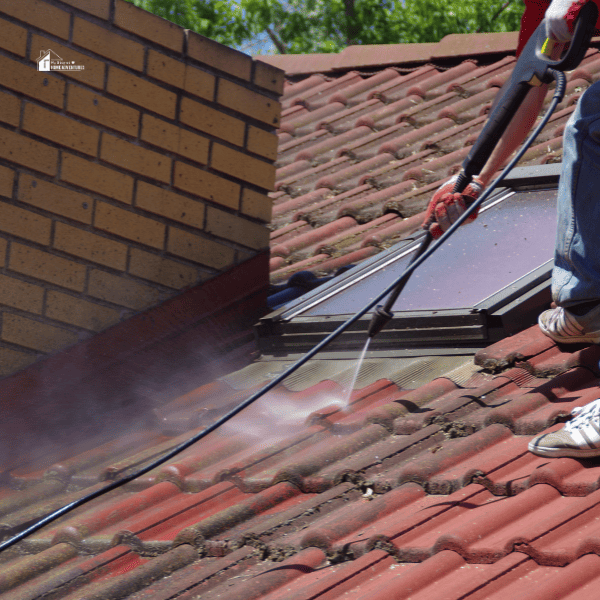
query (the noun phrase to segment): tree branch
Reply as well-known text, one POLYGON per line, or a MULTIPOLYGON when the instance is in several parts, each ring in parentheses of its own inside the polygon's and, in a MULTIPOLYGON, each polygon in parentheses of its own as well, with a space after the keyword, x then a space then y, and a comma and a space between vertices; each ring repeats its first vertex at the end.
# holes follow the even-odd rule
POLYGON ((357 29, 355 19, 355 5, 354 0, 344 0, 346 21, 346 29, 347 27, 346 35, 346 44, 349 46, 355 44, 355 38, 357 33, 357 29))
POLYGON ((280 39, 274 31, 267 25, 266 30, 271 40, 281 55, 287 53, 287 49, 284 43, 280 39))
MULTIPOLYGON (((514 0, 506 0, 504 3, 490 19, 490 23, 493 23, 499 16, 513 1, 514 0)), ((482 30, 483 25, 481 25, 476 31, 476 33, 480 33, 482 30)))

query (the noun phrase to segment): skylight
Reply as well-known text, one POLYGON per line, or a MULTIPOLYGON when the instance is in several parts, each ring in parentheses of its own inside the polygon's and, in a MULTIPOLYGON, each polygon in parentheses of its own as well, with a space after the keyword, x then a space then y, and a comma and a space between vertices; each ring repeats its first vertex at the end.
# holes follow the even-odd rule
MULTIPOLYGON (((471 308, 553 258, 556 216, 556 190, 541 190, 529 192, 509 192, 487 207, 475 222, 459 229, 449 241, 441 247, 413 274, 393 307, 393 311, 471 308)), ((399 277, 407 266, 413 253, 406 250, 395 260, 375 266, 361 277, 348 281, 346 286, 341 286, 298 313, 304 316, 351 314, 359 310, 390 282, 399 277)))
MULTIPOLYGON (((501 190, 486 203, 476 221, 461 228, 426 261, 412 275, 393 308, 394 318, 373 340, 369 349, 387 352, 413 348, 445 348, 450 353, 481 347, 533 324, 537 316, 550 302, 550 283, 556 231, 556 170, 553 164, 551 176, 543 177, 544 168, 537 167, 533 178, 529 169, 516 170, 528 176, 513 179, 513 186, 501 190)), ((300 352, 315 344, 350 316, 357 312, 402 274, 419 243, 417 231, 415 240, 404 241, 364 262, 262 319, 257 328, 259 340, 264 352, 300 352)), ((332 350, 350 350, 363 344, 371 315, 367 314, 332 344, 332 350)))

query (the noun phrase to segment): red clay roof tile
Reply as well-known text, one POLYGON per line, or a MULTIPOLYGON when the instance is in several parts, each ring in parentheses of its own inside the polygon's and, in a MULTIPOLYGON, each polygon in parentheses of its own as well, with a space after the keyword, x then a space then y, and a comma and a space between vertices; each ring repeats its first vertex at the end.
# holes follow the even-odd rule
MULTIPOLYGON (((418 573, 427 573, 443 560, 462 589, 492 588, 508 561, 536 572, 545 565, 576 565, 585 553, 596 552, 592 513, 600 483, 600 467, 571 459, 547 460, 527 453, 528 438, 597 395, 597 347, 564 352, 532 328, 480 352, 476 361, 502 374, 472 372, 470 387, 460 388, 449 378, 438 378, 411 392, 383 379, 353 392, 350 407, 344 411, 335 402, 345 391, 339 384, 325 380, 300 392, 271 393, 264 407, 295 401, 299 406, 320 396, 333 399, 308 415, 307 427, 297 423, 297 433, 275 442, 243 437, 244 424, 210 438, 121 491, 115 492, 22 543, 23 551, 42 554, 21 561, 10 586, 19 593, 37 593, 71 582, 73 593, 99 599, 109 593, 134 598, 167 597, 167 591, 202 590, 203 597, 239 594, 240 586, 260 573, 274 572, 272 558, 289 556, 289 564, 300 564, 307 555, 307 569, 295 573, 294 584, 321 594, 325 581, 333 598, 345 592, 337 573, 358 573, 367 559, 384 570, 369 583, 350 576, 358 591, 389 594, 390 584, 384 576, 399 561, 418 562, 418 573), (242 575, 238 586, 210 575, 225 569, 242 575), (50 576, 35 580, 45 559, 50 576), (460 569, 466 561, 482 567, 470 573, 460 569), (75 549, 98 554, 92 558, 76 558, 75 549)), ((66 478, 64 482, 47 481, 46 501, 25 490, 0 498, 0 509, 11 512, 5 528, 43 513, 74 495, 64 489, 68 480, 93 490, 108 473, 112 476, 182 439, 141 432, 135 444, 110 445, 58 462, 46 472, 66 478), (77 475, 87 471, 96 473, 96 483, 77 475), (30 508, 22 509, 26 494, 30 494, 30 508), (141 453, 137 444, 149 445, 141 453)), ((176 399, 162 408, 163 419, 212 404, 211 397, 230 397, 241 392, 221 380, 176 399)), ((283 596, 290 579, 278 575, 253 589, 256 598, 283 596)), ((251 390, 260 380, 238 378, 241 386, 251 390)))
MULTIPOLYGON (((509 76, 516 59, 512 55, 516 33, 449 36, 434 47, 433 57, 440 48, 446 59, 468 51, 468 60, 460 60, 449 68, 428 64, 406 69, 381 68, 373 73, 345 72, 342 57, 363 56, 367 64, 377 65, 376 56, 380 48, 352 47, 331 59, 328 77, 315 73, 285 87, 284 103, 303 102, 310 110, 282 117, 282 129, 295 137, 281 145, 277 190, 285 190, 293 196, 295 213, 274 221, 275 228, 287 225, 291 218, 301 218, 315 227, 350 214, 362 222, 380 217, 387 210, 393 210, 407 218, 423 211, 433 191, 456 170, 481 129, 498 88, 509 76), (362 197, 372 196, 411 179, 418 190, 406 189, 406 197, 395 196, 377 206, 370 200, 361 206, 362 197), (303 206, 301 198, 322 187, 329 188, 332 194, 327 200, 330 208, 310 202, 303 206), (355 203, 335 196, 350 194, 359 186, 355 203), (380 157, 389 153, 401 162, 390 161, 380 157), (476 58, 485 54, 485 64, 479 65, 476 58), (374 188, 371 195, 364 189, 365 185, 374 188)), ((577 98, 595 78, 600 68, 598 50, 590 49, 580 67, 571 76, 565 99, 538 140, 523 159, 522 164, 544 164, 560 161, 562 153, 562 131, 577 98)), ((303 262, 301 267, 328 274, 343 261, 319 261, 303 262)), ((306 260, 304 255, 287 257, 287 269, 282 272, 279 260, 272 263, 279 282, 284 272, 293 273, 293 263, 306 260)), ((283 57, 275 59, 282 63, 296 59, 283 57)), ((360 61, 353 64, 353 69, 362 68, 360 61)), ((398 242, 402 238, 397 235, 390 239, 398 242)), ((298 77, 297 72, 289 71, 289 76, 298 77)), ((430 61, 425 55, 423 63, 430 61)))
MULTIPOLYGON (((425 384, 407 391, 401 357, 373 364, 374 372, 353 390, 346 389, 351 360, 334 367, 323 361, 248 409, 227 426, 141 478, 77 511, 21 542, 18 552, 9 551, 0 568, 0 590, 16 598, 37 597, 63 589, 63 597, 151 599, 282 598, 400 597, 409 588, 413 598, 454 598, 569 597, 573 590, 591 595, 598 566, 596 512, 600 483, 598 462, 539 458, 526 451, 530 436, 559 425, 573 409, 598 397, 600 351, 597 346, 560 348, 533 327, 479 351, 465 373, 434 375, 431 361, 417 367, 425 384)), ((310 108, 291 108, 284 112, 282 131, 288 131, 279 169, 279 192, 275 193, 273 245, 282 256, 272 259, 274 282, 306 267, 323 274, 371 255, 414 232, 428 197, 459 161, 483 120, 475 114, 514 61, 500 56, 487 66, 466 62, 447 70, 428 65, 406 75, 390 69, 371 76, 353 72, 331 80, 316 74, 285 88, 287 106, 301 100, 310 108), (449 103, 435 111, 430 99, 414 104, 428 94, 449 103), (413 120, 397 127, 396 120, 410 108, 413 120), (454 119, 439 119, 440 110, 452 110, 454 119), (385 106, 380 99, 401 98, 385 106), (414 130, 414 123, 432 123, 414 130)), ((29 521, 130 471, 196 433, 283 368, 276 360, 200 387, 157 406, 137 432, 74 455, 40 458, 38 464, 9 473, 0 483, 0 532, 7 536, 29 521)), ((427 49, 394 47, 359 49, 297 61, 295 56, 281 59, 305 72, 324 64, 331 73, 353 67, 376 66, 427 49)), ((514 33, 468 39, 485 54, 511 51, 514 33)), ((591 51, 569 93, 572 100, 600 67, 597 51, 591 51)), ((566 108, 553 119, 540 144, 558 149, 560 130, 572 109, 566 108)), ((447 39, 429 50, 436 52, 457 39, 447 39)), ((533 161, 546 158, 536 150, 533 161)))

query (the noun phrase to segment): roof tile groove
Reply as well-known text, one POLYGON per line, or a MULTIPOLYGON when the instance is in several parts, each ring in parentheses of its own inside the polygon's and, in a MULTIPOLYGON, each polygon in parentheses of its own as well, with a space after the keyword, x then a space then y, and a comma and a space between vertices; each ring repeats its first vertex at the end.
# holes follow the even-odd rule
MULTIPOLYGON (((314 228, 320 227, 335 220, 339 214, 340 206, 345 204, 354 200, 358 200, 373 190, 369 185, 362 185, 348 192, 344 192, 337 194, 333 191, 327 188, 320 188, 325 192, 323 200, 315 203, 309 206, 305 205, 293 215, 293 219, 302 219, 306 217, 314 228)), ((354 216, 350 212, 348 216, 354 216)))
MULTIPOLYGON (((398 561, 422 564, 400 567, 394 578, 419 566, 422 574, 440 561, 447 565, 446 576, 458 576, 465 563, 494 566, 494 577, 506 578, 507 560, 520 568, 542 569, 541 565, 576 565, 586 553, 596 552, 595 506, 600 489, 600 468, 592 461, 565 459, 549 461, 526 452, 528 437, 597 395, 598 373, 590 369, 599 358, 595 347, 565 351, 541 338, 533 328, 478 353, 478 361, 501 375, 470 369, 460 388, 447 375, 414 390, 401 390, 386 378, 354 390, 346 412, 335 401, 344 386, 325 378, 324 362, 315 372, 310 387, 302 388, 299 380, 265 401, 263 408, 289 402, 306 403, 323 394, 334 399, 306 411, 307 425, 297 424, 297 433, 272 442, 243 436, 255 418, 251 414, 223 435, 214 435, 137 483, 109 496, 22 543, 22 551, 41 554, 20 561, 5 585, 20 592, 36 592, 79 580, 71 594, 100 599, 108 593, 140 599, 178 589, 210 598, 226 594, 235 598, 243 582, 278 565, 307 563, 313 566, 295 575, 294 581, 317 588, 323 580, 337 581, 336 572, 359 573, 362 562, 381 566, 381 578, 398 561), (245 575, 233 586, 226 584, 224 573, 245 575), (93 559, 77 557, 76 551, 98 554, 93 559), (48 568, 51 576, 37 579, 48 568), (282 557, 285 563, 269 562, 282 557)), ((135 446, 108 445, 59 462, 48 471, 72 480, 88 468, 99 477, 113 464, 132 465, 153 454, 148 448, 126 461, 122 452, 135 454, 135 446), (121 457, 113 460, 111 449, 121 457)), ((206 406, 229 389, 236 393, 260 386, 262 367, 254 366, 254 377, 232 375, 173 400, 161 409, 164 420, 206 406)), ((254 588, 255 598, 284 596, 290 580, 273 576, 254 588)), ((43 481, 44 470, 37 474, 51 500, 66 501, 64 482, 43 481)), ((174 441, 142 431, 137 441, 152 444, 152 448, 172 446, 174 441)), ((48 501, 31 496, 32 509, 48 511, 48 501)), ((2 501, 9 512, 19 505, 7 495, 2 501)), ((383 592, 376 576, 371 583, 375 595, 383 592)), ((464 580, 465 589, 475 585, 474 575, 464 580)), ((491 584, 486 575, 480 577, 485 590, 491 584)), ((336 597, 345 588, 334 588, 336 597)))
MULTIPOLYGON (((327 78, 316 74, 285 88, 284 106, 302 102, 306 109, 301 112, 284 112, 281 129, 295 136, 281 144, 276 187, 294 196, 294 212, 276 218, 273 224, 277 228, 285 226, 298 217, 318 227, 347 216, 354 216, 361 224, 380 217, 391 209, 406 219, 420 214, 425 208, 434 190, 450 175, 456 172, 469 146, 474 143, 498 89, 508 78, 515 63, 515 56, 500 55, 483 66, 470 59, 446 69, 425 64, 404 75, 385 67, 373 74, 350 72, 334 74, 327 78), (386 201, 349 204, 332 198, 329 211, 309 201, 308 194, 324 186, 335 195, 350 193, 366 184, 376 192, 409 180, 416 189, 407 189, 405 198, 397 196, 386 201), (388 154, 402 163, 377 158, 388 154)), ((545 164, 560 161, 562 154, 562 134, 566 121, 582 91, 594 81, 600 72, 599 50, 592 49, 578 68, 570 75, 565 98, 538 140, 522 160, 523 165, 545 164)), ((273 282, 302 269, 330 275, 337 268, 363 260, 374 252, 360 253, 369 243, 361 245, 344 247, 333 261, 324 258, 307 260, 306 253, 286 255, 286 265, 274 259, 272 268, 273 282)), ((381 234, 373 248, 387 248, 411 233, 412 226, 400 227, 381 234)))
POLYGON ((361 116, 356 120, 356 126, 364 125, 369 127, 374 130, 381 131, 398 123, 398 116, 424 102, 421 96, 411 95, 394 102, 381 107, 381 103, 375 107, 377 110, 361 116))
POLYGON ((397 160, 390 160, 389 155, 383 154, 377 156, 382 157, 388 157, 384 160, 381 160, 382 165, 378 168, 362 175, 360 179, 362 183, 369 183, 378 189, 390 187, 404 181, 415 178, 407 174, 409 169, 416 164, 415 169, 420 169, 420 165, 425 159, 429 158, 433 159, 436 154, 434 149, 430 149, 412 154, 404 158, 397 160))
POLYGON ((377 90, 371 93, 369 99, 376 98, 387 104, 407 95, 406 91, 410 86, 414 86, 425 79, 429 79, 433 75, 438 73, 434 66, 422 66, 411 73, 404 75, 399 79, 389 81, 379 86, 377 90))
POLYGON ((328 100, 329 103, 338 102, 348 106, 354 106, 366 100, 368 94, 372 93, 372 89, 386 82, 400 77, 399 73, 393 69, 385 69, 383 71, 354 84, 340 92, 334 93, 328 100))
MULTIPOLYGON (((140 478, 49 525, 0 557, 0 591, 16 599, 44 597, 147 600, 231 599, 280 600, 359 598, 382 600, 409 595, 416 599, 476 599, 594 596, 598 584, 600 469, 597 460, 546 459, 527 452, 531 435, 559 428, 573 410, 598 397, 600 347, 558 346, 533 327, 468 356, 369 357, 350 390, 355 361, 344 358, 312 361, 221 429, 140 478)), ((308 63, 333 65, 342 71, 330 77, 315 74, 286 88, 272 228, 273 281, 279 281, 304 268, 324 275, 404 240, 417 229, 430 195, 461 161, 486 118, 481 114, 515 61, 512 56, 486 54, 488 65, 467 61, 447 69, 426 64, 405 75, 390 67, 389 53, 416 49, 352 48, 338 56, 308 57, 308 63), (375 53, 382 55, 377 74, 345 73, 340 65, 360 56, 373 68, 375 53)), ((285 369, 292 357, 261 358, 242 370, 155 405, 139 429, 96 448, 46 457, 3 478, 0 484, 1 535, 8 536, 24 524, 143 465, 198 432, 285 369)), ((594 49, 571 79, 566 99, 526 159, 532 163, 559 158, 561 132, 579 94, 600 72, 600 57, 594 49)), ((490 34, 476 43, 494 49, 503 38, 490 34)), ((463 44, 467 39, 452 37, 444 46, 463 44)))
POLYGON ((456 79, 449 84, 447 90, 458 89, 456 90, 467 91, 471 94, 477 93, 486 89, 490 86, 490 82, 499 77, 505 78, 511 71, 516 60, 513 56, 508 56, 485 67, 481 67, 472 72, 470 71, 466 74, 456 79))
MULTIPOLYGON (((344 154, 344 146, 349 143, 365 135, 371 133, 369 129, 365 127, 358 127, 338 136, 325 140, 302 150, 296 155, 295 160, 308 160, 321 162, 325 162, 330 158, 336 155, 344 154)), ((326 134, 324 130, 319 130, 326 134)))
POLYGON ((421 81, 409 88, 406 94, 409 95, 413 94, 428 98, 438 95, 442 95, 447 88, 454 80, 472 72, 477 69, 476 61, 465 61, 459 65, 442 72, 429 78, 425 81, 421 81))
POLYGON ((203 519, 199 522, 180 531, 175 538, 173 542, 175 546, 186 544, 197 546, 201 545, 203 540, 222 533, 231 527, 250 518, 254 515, 278 504, 300 493, 296 486, 286 482, 281 482, 268 489, 253 495, 245 501, 241 502, 230 508, 217 512, 211 517, 203 519))
MULTIPOLYGON (((305 90, 305 91, 291 100, 292 104, 299 104, 310 110, 314 110, 323 106, 327 103, 330 95, 353 85, 363 80, 358 73, 351 72, 347 74, 324 83, 314 88, 305 90)), ((286 107, 288 101, 285 95, 282 99, 282 107, 286 107)))
POLYGON ((63 543, 54 546, 36 555, 23 557, 10 564, 10 570, 3 572, 0 581, 0 593, 5 593, 30 579, 38 577, 48 571, 61 565, 77 556, 77 550, 73 546, 63 543))
POLYGON ((313 244, 336 235, 345 230, 352 228, 356 225, 356 221, 350 217, 336 220, 329 225, 321 227, 317 229, 309 231, 302 235, 294 238, 286 243, 279 244, 272 249, 272 254, 276 256, 288 256, 292 253, 313 244))
POLYGON ((329 116, 322 120, 315 121, 315 127, 319 129, 325 129, 335 134, 343 133, 356 126, 364 125, 373 128, 369 122, 361 123, 362 115, 370 113, 374 109, 380 108, 382 104, 378 99, 373 99, 347 109, 342 110, 331 116, 329 116))
MULTIPOLYGON (((400 135, 393 141, 389 141, 381 145, 379 152, 389 152, 399 159, 405 158, 415 153, 415 151, 425 149, 427 142, 434 134, 447 133, 453 128, 454 124, 452 120, 443 118, 417 129, 412 129, 400 135)), ((408 124, 404 123, 405 127, 408 124)))
POLYGON ((296 138, 301 137, 320 128, 318 124, 320 119, 325 119, 331 115, 337 115, 340 111, 344 109, 344 105, 340 103, 331 103, 319 109, 311 112, 306 109, 298 110, 282 119, 279 131, 284 133, 288 133, 296 138), (317 121, 317 126, 314 125, 317 121))
MULTIPOLYGON (((285 560, 274 568, 258 577, 250 578, 244 582, 244 599, 253 600, 264 597, 271 592, 288 585, 294 586, 296 579, 307 574, 318 571, 325 561, 325 555, 321 550, 314 548, 307 548, 289 559, 285 560)), ((215 588, 210 594, 201 596, 208 599, 219 598, 223 600, 235 600, 239 597, 240 589, 231 590, 231 584, 227 583, 219 588, 215 588)))
MULTIPOLYGON (((382 142, 384 143, 389 139, 395 139, 398 135, 402 135, 402 131, 411 127, 406 123, 400 123, 383 131, 375 132, 371 132, 358 141, 351 140, 350 143, 346 143, 338 150, 338 155, 347 155, 356 160, 365 160, 381 153, 380 149, 382 142)), ((358 126, 352 131, 361 131, 363 126, 358 126)))

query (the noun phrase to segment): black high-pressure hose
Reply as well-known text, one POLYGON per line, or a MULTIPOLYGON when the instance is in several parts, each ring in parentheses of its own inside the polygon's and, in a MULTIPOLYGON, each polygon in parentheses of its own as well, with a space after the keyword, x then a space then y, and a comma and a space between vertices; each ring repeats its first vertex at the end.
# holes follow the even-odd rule
MULTIPOLYGON (((276 386, 307 362, 371 309, 386 296, 405 283, 414 270, 432 255, 434 251, 452 235, 485 200, 520 159, 546 124, 564 95, 566 87, 566 77, 561 71, 551 71, 556 83, 556 89, 551 103, 544 117, 532 134, 501 174, 491 185, 445 233, 433 247, 427 249, 428 243, 422 242, 416 255, 404 272, 397 280, 388 286, 376 297, 324 339, 289 368, 219 419, 188 440, 176 446, 159 458, 135 472, 111 483, 104 487, 82 497, 47 515, 0 544, 0 552, 9 548, 40 529, 77 508, 140 477, 171 459, 219 428, 276 386)), ((424 240, 432 237, 427 233, 424 240)))
MULTIPOLYGON (((398 280, 384 305, 377 305, 368 329, 368 336, 373 337, 379 333, 393 317, 392 308, 414 270, 413 263, 422 264, 420 258, 425 252, 433 240, 432 235, 427 230, 408 267, 398 280)), ((548 69, 548 73, 553 77, 556 82, 555 92, 550 107, 541 122, 513 159, 479 199, 470 207, 466 214, 470 215, 483 203, 517 163, 546 124, 558 104, 564 96, 566 89, 566 77, 563 72, 553 69, 548 69)), ((471 181, 471 176, 478 173, 485 163, 484 159, 468 161, 470 170, 476 168, 474 172, 465 173, 464 165, 458 176, 454 189, 455 192, 463 191, 471 181)), ((526 94, 524 87, 520 96, 514 103, 515 109, 520 105, 526 94)), ((492 153, 490 147, 487 152, 480 153, 484 156, 488 156, 492 153)), ((462 217, 458 223, 463 223, 466 217, 462 217)), ((447 236, 443 236, 440 241, 445 240, 447 236)), ((454 231, 453 227, 447 232, 454 231)), ((508 116, 504 120, 508 122, 508 116)), ((505 123, 501 128, 505 129, 505 123)), ((509 110, 506 115, 510 115, 509 110)), ((430 256, 431 252, 426 255, 430 256)))

